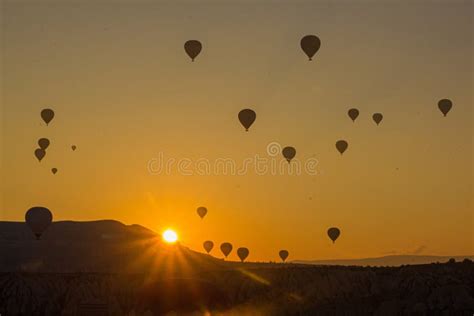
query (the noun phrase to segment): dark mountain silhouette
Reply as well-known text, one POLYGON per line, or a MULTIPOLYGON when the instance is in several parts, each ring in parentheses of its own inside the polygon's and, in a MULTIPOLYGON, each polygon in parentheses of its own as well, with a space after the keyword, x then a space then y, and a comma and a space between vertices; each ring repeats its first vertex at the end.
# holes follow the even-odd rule
POLYGON ((197 268, 216 268, 222 261, 196 252, 178 244, 170 245, 163 242, 160 235, 139 225, 125 225, 117 221, 104 220, 100 221, 83 222, 63 221, 55 222, 45 231, 40 240, 35 240, 34 236, 25 223, 17 222, 0 222, 0 272, 22 271, 27 272, 104 272, 141 273, 167 267, 159 263, 176 258, 183 262, 199 262, 199 264, 183 264, 178 268, 192 271, 197 268))
MULTIPOLYGON (((95 241, 103 239, 114 239, 119 240, 155 237, 155 233, 148 229, 139 225, 125 225, 117 221, 111 220, 102 220, 98 221, 81 222, 69 221, 61 221, 53 222, 51 226, 44 232, 41 238, 42 241, 55 241, 59 238, 64 241, 75 241, 79 240, 88 241, 95 241)), ((0 241, 28 241, 35 240, 34 236, 26 224, 22 222, 0 222, 0 241)))
POLYGON ((446 262, 452 258, 456 261, 462 261, 466 259, 474 260, 474 255, 458 256, 444 256, 422 255, 389 255, 391 256, 376 257, 372 258, 352 259, 328 260, 312 260, 308 261, 302 260, 291 261, 294 263, 320 265, 331 265, 354 266, 391 266, 412 265, 436 263, 442 263, 446 262))

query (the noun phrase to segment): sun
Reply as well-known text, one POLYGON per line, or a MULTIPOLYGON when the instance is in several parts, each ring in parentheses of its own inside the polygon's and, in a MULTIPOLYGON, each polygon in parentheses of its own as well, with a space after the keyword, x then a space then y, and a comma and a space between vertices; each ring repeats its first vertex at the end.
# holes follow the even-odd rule
POLYGON ((164 231, 162 236, 164 241, 168 243, 174 243, 178 240, 178 236, 176 232, 175 231, 171 229, 168 229, 164 231))

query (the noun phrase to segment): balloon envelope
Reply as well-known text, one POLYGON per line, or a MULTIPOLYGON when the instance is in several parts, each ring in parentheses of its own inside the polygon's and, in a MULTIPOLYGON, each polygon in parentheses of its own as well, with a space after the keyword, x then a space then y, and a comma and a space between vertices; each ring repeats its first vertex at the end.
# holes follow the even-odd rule
POLYGON ((44 150, 40 148, 36 149, 34 153, 36 157, 39 160, 37 161, 41 161, 44 158, 46 154, 45 150, 44 150))
POLYGON ((247 257, 248 257, 249 253, 249 249, 244 247, 241 247, 237 249, 237 254, 241 261, 242 262, 244 262, 247 257))
POLYGON ((185 51, 192 60, 193 61, 198 56, 202 49, 202 45, 199 41, 195 40, 190 40, 186 42, 185 41, 184 47, 185 51))
POLYGON ((382 120, 383 119, 383 115, 380 113, 374 113, 372 117, 374 121, 378 126, 379 124, 382 120))
POLYGON ((207 208, 205 207, 198 207, 197 210, 197 214, 202 218, 200 219, 204 218, 204 217, 207 213, 207 208))
POLYGON ((340 140, 336 142, 336 147, 338 151, 339 151, 341 155, 345 152, 348 147, 348 143, 344 140, 340 140))
POLYGON ((452 106, 452 101, 448 99, 443 99, 438 102, 438 106, 440 110, 443 114, 445 117, 450 110, 451 110, 452 106))
POLYGON ((247 131, 254 122, 256 119, 256 114, 253 110, 249 109, 244 109, 239 112, 238 117, 240 122, 244 127, 246 130, 247 131))
POLYGON ((311 62, 312 58, 320 48, 321 44, 320 40, 317 36, 313 35, 306 35, 301 39, 300 44, 302 49, 308 57, 311 62))
POLYGON ((52 168, 51 170, 53 174, 56 174, 58 170, 57 168, 52 168))
POLYGON ((53 217, 51 212, 47 208, 41 207, 33 207, 28 210, 25 215, 25 219, 26 223, 35 235, 37 239, 40 239, 41 235, 47 228, 51 224, 53 217))
POLYGON ((227 242, 223 242, 220 247, 221 251, 224 255, 227 259, 227 257, 231 252, 233 248, 232 244, 231 244, 227 242))
POLYGON ((282 261, 285 262, 285 261, 289 255, 289 252, 286 250, 280 250, 279 253, 279 255, 282 261))
POLYGON ((74 152, 77 148, 75 145, 72 145, 71 148, 74 152))
POLYGON ((45 150, 49 147, 50 143, 50 141, 46 138, 42 138, 38 140, 38 144, 41 149, 45 150))
POLYGON ((53 110, 51 109, 43 109, 41 112, 41 116, 43 120, 47 125, 51 122, 54 117, 55 114, 53 110))
POLYGON ((213 248, 214 247, 214 243, 212 241, 208 240, 203 243, 203 246, 207 253, 211 253, 210 252, 213 248))
POLYGON ((284 148, 283 147, 282 153, 285 159, 289 162, 295 157, 296 153, 296 149, 294 147, 288 146, 284 148))
POLYGON ((353 123, 359 115, 359 110, 355 108, 351 108, 348 112, 348 116, 352 119, 353 123))
POLYGON ((336 227, 332 227, 328 229, 327 233, 329 237, 333 242, 334 243, 336 241, 340 234, 340 230, 336 227))

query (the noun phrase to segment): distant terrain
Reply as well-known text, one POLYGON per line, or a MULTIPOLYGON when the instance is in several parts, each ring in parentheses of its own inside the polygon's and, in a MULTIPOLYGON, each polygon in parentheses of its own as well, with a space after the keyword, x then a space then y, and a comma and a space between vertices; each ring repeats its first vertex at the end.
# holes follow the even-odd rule
MULTIPOLYGON (((179 248, 181 253, 187 256, 199 258, 202 266, 209 266, 213 268, 227 266, 228 262, 179 246, 171 246, 162 242, 160 235, 140 225, 125 225, 115 220, 103 220, 87 222, 62 221, 54 222, 43 235, 40 241, 36 240, 27 226, 22 222, 0 222, 0 272, 22 271, 27 272, 126 272, 130 273, 141 272, 150 265, 157 255, 172 252, 179 248)), ((295 260, 290 263, 297 264, 360 266, 396 266, 417 264, 444 263, 453 257, 457 262, 467 258, 474 261, 474 255, 457 256, 399 255, 372 258, 331 260, 295 260)), ((249 263, 253 265, 258 265, 263 263, 249 263)), ((219 251, 215 248, 213 252, 219 251)))
POLYGON ((389 256, 378 257, 372 258, 352 259, 330 260, 312 260, 308 261, 302 260, 296 260, 292 262, 294 263, 320 265, 332 265, 355 266, 392 266, 411 265, 418 264, 441 263, 447 262, 451 259, 455 259, 457 261, 462 261, 467 258, 467 259, 474 260, 474 255, 458 256, 444 256, 422 255, 391 255, 389 256))
POLYGON ((228 262, 195 252, 179 245, 166 245, 154 232, 137 225, 127 226, 115 221, 79 222, 54 222, 40 241, 36 241, 23 223, 0 222, 0 315, 130 315, 177 315, 201 315, 210 312, 215 315, 474 315, 474 263, 470 260, 446 263, 446 257, 409 256, 404 258, 397 256, 349 261, 317 261, 315 265, 292 263, 246 263, 228 262), (443 262, 419 265, 406 265, 398 267, 372 267, 379 264, 388 265, 407 264, 405 260, 433 260, 443 262))

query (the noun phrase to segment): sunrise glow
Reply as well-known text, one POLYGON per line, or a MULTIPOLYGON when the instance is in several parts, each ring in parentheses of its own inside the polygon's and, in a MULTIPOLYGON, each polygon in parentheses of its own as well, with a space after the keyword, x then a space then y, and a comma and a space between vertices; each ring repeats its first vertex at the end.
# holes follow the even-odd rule
POLYGON ((174 243, 178 240, 178 236, 176 232, 171 229, 168 229, 164 231, 162 237, 163 235, 163 240, 168 243, 174 243))

